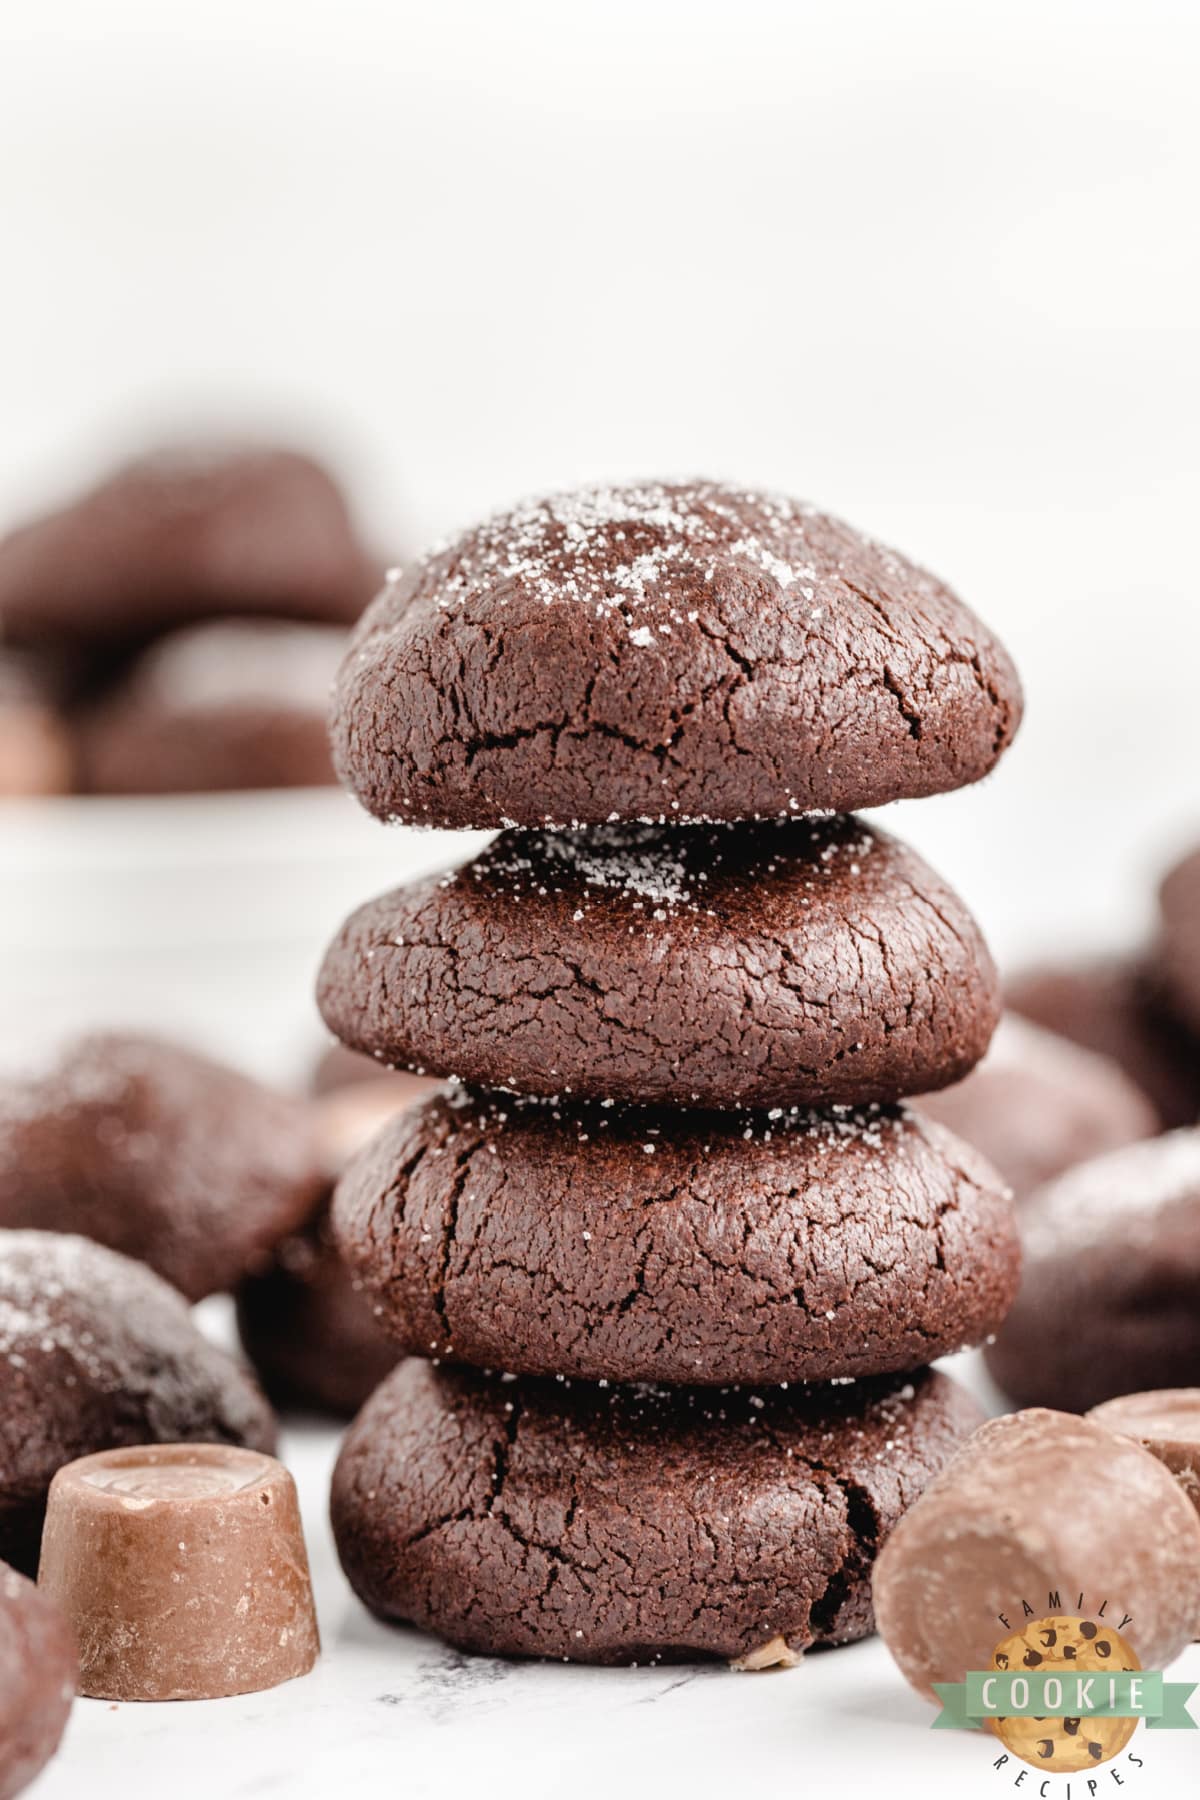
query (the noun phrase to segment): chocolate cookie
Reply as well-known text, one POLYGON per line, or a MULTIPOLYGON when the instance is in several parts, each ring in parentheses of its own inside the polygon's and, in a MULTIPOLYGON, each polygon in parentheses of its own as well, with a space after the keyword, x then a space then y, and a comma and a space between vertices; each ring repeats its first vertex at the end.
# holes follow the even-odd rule
POLYGON ((356 539, 344 497, 329 474, 310 457, 287 450, 227 449, 192 446, 161 451, 117 470, 91 490, 0 539, 0 629, 11 643, 81 641, 93 644, 134 641, 192 620, 238 613, 350 623, 357 617, 376 584, 376 572, 356 539))
POLYGON ((29 1580, 0 1562, 0 1800, 10 1800, 25 1789, 54 1754, 63 1733, 75 1694, 77 1673, 76 1647, 66 1620, 58 1607, 29 1580))
POLYGON ((281 1408, 300 1407, 347 1417, 353 1415, 399 1360, 400 1350, 378 1323, 376 1310, 339 1254, 325 1206, 313 1221, 278 1245, 268 1269, 242 1283, 237 1294, 237 1323, 242 1344, 271 1400, 281 1408))
POLYGON ((635 1382, 719 1384, 817 1381, 907 1370, 981 1339, 998 1325, 1015 1293, 1018 1270, 1016 1227, 1009 1198, 983 1160, 936 1126, 903 1109, 718 1115, 493 1100, 455 1089, 400 1114, 353 1163, 336 1190, 333 1223, 344 1254, 374 1297, 381 1321, 405 1351, 523 1373, 635 1382))
POLYGON ((921 1110, 979 1149, 1021 1197, 1077 1163, 1157 1132, 1158 1120, 1150 1101, 1115 1063, 1010 1014, 1003 1019, 982 1063, 962 1083, 919 1101, 921 1110))
POLYGON ((1021 691, 1008 655, 974 615, 937 579, 831 517, 787 498, 702 482, 584 490, 531 502, 489 520, 394 579, 365 615, 339 681, 333 728, 338 773, 372 813, 413 823, 459 827, 598 824, 616 819, 737 819, 819 809, 847 810, 955 788, 985 775, 1011 740, 1021 717, 1021 691))
POLYGON ((870 1102, 941 1087, 963 1076, 983 1054, 999 1013, 995 972, 977 928, 957 897, 910 850, 854 819, 837 817, 739 826, 611 826, 580 833, 508 833, 451 875, 427 879, 371 901, 352 915, 325 956, 317 994, 327 1025, 349 1045, 397 1064, 527 1093, 714 1107, 870 1102))
POLYGON ((185 1301, 148 1268, 86 1239, 43 1232, 1 1232, 0 1237, 0 1556, 29 1571, 35 1567, 47 1491, 55 1471, 64 1463, 99 1449, 150 1442, 221 1441, 269 1451, 274 1448, 274 1419, 254 1381, 197 1331, 185 1301))
POLYGON ((1130 959, 1107 958, 1073 964, 1032 967, 1007 984, 1006 1002, 1011 1009, 1082 1046, 1113 1059, 1146 1094, 1156 1109, 1163 1129, 1194 1123, 1200 1116, 1200 1042, 1168 1011, 1157 978, 1140 962, 1130 959))
POLYGON ((232 1288, 250 1268, 263 1264, 276 1241, 312 1216, 327 1189, 327 1173, 309 1110, 234 1071, 157 1039, 106 1032, 82 1038, 68 1048, 51 1072, 0 1084, 0 1226, 78 1232, 146 1262, 192 1299, 232 1288))
POLYGON ((408 1361, 386 1379, 345 1438, 333 1480, 332 1519, 339 1554, 352 1586, 373 1612, 428 1628, 467 1650, 601 1663, 713 1656, 748 1660, 751 1666, 792 1659, 813 1643, 845 1643, 871 1631, 870 1568, 879 1543, 980 1417, 974 1401, 946 1377, 926 1370, 909 1379, 767 1393, 615 1388, 509 1379, 408 1361))
MULTIPOLYGON (((279 1242, 266 1269, 243 1282, 237 1293, 237 1321, 242 1344, 271 1399, 281 1406, 299 1406, 346 1416, 353 1414, 400 1358, 400 1350, 379 1324, 378 1309, 340 1255, 332 1232, 327 1201, 303 1228, 279 1242)), ((378 1066, 363 1058, 376 1078, 330 1092, 314 1105, 319 1134, 332 1179, 371 1136, 422 1090, 435 1086, 412 1077, 379 1073, 378 1066)))
POLYGON ((1156 967, 1173 1010, 1192 1033, 1200 1033, 1200 847, 1173 866, 1162 882, 1159 891, 1160 923, 1156 967))
POLYGON ((1200 1130, 1186 1129, 1116 1151, 1072 1171, 1030 1196, 1020 1214, 1024 1269, 1018 1298, 986 1356, 997 1382, 1016 1402, 1083 1411, 1117 1395, 1154 1387, 1185 1386, 1200 1382, 1200 1130))
POLYGON ((121 683, 81 721, 79 732, 80 782, 85 792, 129 794, 232 790, 324 785, 333 782, 326 723, 330 687, 346 639, 338 627, 240 619, 208 623, 171 633, 144 652, 121 683))

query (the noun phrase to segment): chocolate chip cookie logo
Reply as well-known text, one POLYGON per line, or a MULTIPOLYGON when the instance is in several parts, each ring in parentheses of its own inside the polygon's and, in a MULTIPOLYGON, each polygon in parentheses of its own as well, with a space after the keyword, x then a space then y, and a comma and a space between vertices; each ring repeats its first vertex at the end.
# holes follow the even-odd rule
POLYGON ((1196 1684, 1165 1682, 1161 1672, 1144 1670, 1128 1638, 1101 1619, 1052 1612, 1007 1635, 996 1645, 988 1670, 969 1672, 964 1682, 933 1684, 944 1709, 934 1722, 936 1728, 988 1729, 1000 1739, 1007 1751, 1034 1767, 1055 1774, 1071 1774, 1107 1763, 1123 1751, 1143 1718, 1149 1728, 1197 1728, 1185 1705, 1196 1684))

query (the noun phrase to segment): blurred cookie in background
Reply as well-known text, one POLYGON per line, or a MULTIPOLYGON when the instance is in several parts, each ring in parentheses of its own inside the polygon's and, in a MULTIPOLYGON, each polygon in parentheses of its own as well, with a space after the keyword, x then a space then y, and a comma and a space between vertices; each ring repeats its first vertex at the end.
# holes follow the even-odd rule
POLYGON ((309 1408, 346 1417, 354 1414, 400 1359, 400 1349, 378 1324, 376 1307, 338 1254, 329 1219, 332 1184, 351 1157, 396 1113, 443 1084, 429 1079, 384 1070, 370 1059, 345 1052, 346 1064, 334 1063, 332 1050, 321 1059, 314 1081, 329 1082, 313 1107, 330 1183, 315 1217, 279 1244, 268 1267, 244 1281, 237 1294, 237 1320, 242 1343, 266 1391, 278 1405, 309 1408))
POLYGON ((1125 1147, 1077 1167, 1028 1197, 1021 1208, 1022 1274, 1018 1297, 985 1356, 994 1379, 1015 1404, 1084 1411, 1116 1396, 1137 1391, 1200 1385, 1200 1129, 1187 1128, 1125 1147))
POLYGON ((919 1109, 980 1150, 1020 1198, 1075 1164, 1132 1141, 1152 1136, 1158 1130, 1158 1117, 1149 1100, 1115 1062, 1010 1014, 1004 1017, 981 1064, 959 1084, 916 1101, 919 1109))
POLYGON ((1186 1027, 1200 1037, 1200 847, 1196 847, 1175 864, 1164 877, 1159 889, 1159 934, 1156 948, 1157 970, 1168 1001, 1186 1027))
POLYGON ((147 1263, 191 1300, 233 1289, 249 1269, 263 1266, 276 1242, 310 1217, 329 1186, 317 1131, 307 1106, 234 1070, 160 1039, 111 1031, 78 1038, 46 1069, 0 1082, 0 1227, 76 1233, 147 1263))
POLYGON ((340 1417, 351 1417, 401 1358, 398 1346, 380 1329, 372 1305, 339 1256, 332 1236, 327 1203, 306 1229, 288 1237, 278 1247, 267 1271, 246 1280, 238 1291, 236 1303, 238 1328, 242 1344, 265 1390, 276 1405, 327 1412, 340 1417))
POLYGON ((91 489, 0 538, 0 630, 9 644, 136 644, 176 625, 233 614, 348 623, 356 618, 378 584, 379 570, 361 545, 344 495, 331 474, 313 458, 291 449, 185 445, 164 448, 115 470, 91 489))
POLYGON ((335 626, 228 618, 172 632, 147 648, 101 702, 81 715, 78 730, 79 780, 83 792, 115 794, 181 793, 327 785, 334 780, 326 725, 331 685, 346 644, 346 632, 335 626))
POLYGON ((1140 956, 1113 957, 1033 965, 1006 983, 1006 999, 1009 1009, 1077 1044, 1113 1059, 1149 1098, 1164 1130, 1195 1122, 1200 1115, 1200 1035, 1194 1035, 1170 1012, 1154 973, 1140 956))
POLYGON ((72 785, 73 759, 68 728, 54 697, 52 681, 35 660, 0 648, 0 798, 45 796, 66 793, 72 785))

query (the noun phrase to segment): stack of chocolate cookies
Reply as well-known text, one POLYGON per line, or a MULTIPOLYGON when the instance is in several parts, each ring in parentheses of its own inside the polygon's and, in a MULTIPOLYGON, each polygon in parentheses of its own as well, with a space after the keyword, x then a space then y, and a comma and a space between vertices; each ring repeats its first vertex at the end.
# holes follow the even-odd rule
POLYGON ((990 770, 1020 721, 1020 690, 1007 654, 943 584, 833 519, 786 499, 711 484, 645 485, 559 495, 494 518, 392 582, 363 618, 338 681, 333 730, 338 772, 374 814, 419 825, 504 829, 467 865, 371 901, 348 921, 327 954, 319 983, 323 1016, 343 1042, 388 1064, 454 1079, 386 1127, 342 1177, 332 1211, 339 1243, 408 1359, 383 1382, 350 1429, 334 1476, 333 1525, 348 1578, 370 1608, 476 1650, 601 1661, 716 1655, 756 1668, 870 1631, 870 1565, 892 1525, 979 1420, 972 1400, 928 1363, 993 1331, 1014 1293, 1018 1255, 1010 1196, 981 1157, 897 1100, 954 1083, 982 1057, 999 1013, 996 975, 976 926, 952 891, 906 847, 849 815, 852 809, 965 785, 990 770))

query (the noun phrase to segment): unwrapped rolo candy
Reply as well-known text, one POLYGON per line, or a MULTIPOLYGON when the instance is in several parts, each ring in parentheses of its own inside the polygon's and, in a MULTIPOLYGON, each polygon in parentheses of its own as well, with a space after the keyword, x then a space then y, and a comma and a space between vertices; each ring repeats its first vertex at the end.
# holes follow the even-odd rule
POLYGON ((259 1453, 217 1443, 128 1447, 84 1457, 60 1469, 51 1485, 38 1582, 64 1608, 80 1644, 80 1693, 117 1700, 201 1699, 264 1690, 309 1671, 320 1649, 308 1565, 294 1482, 280 1462, 259 1453))

